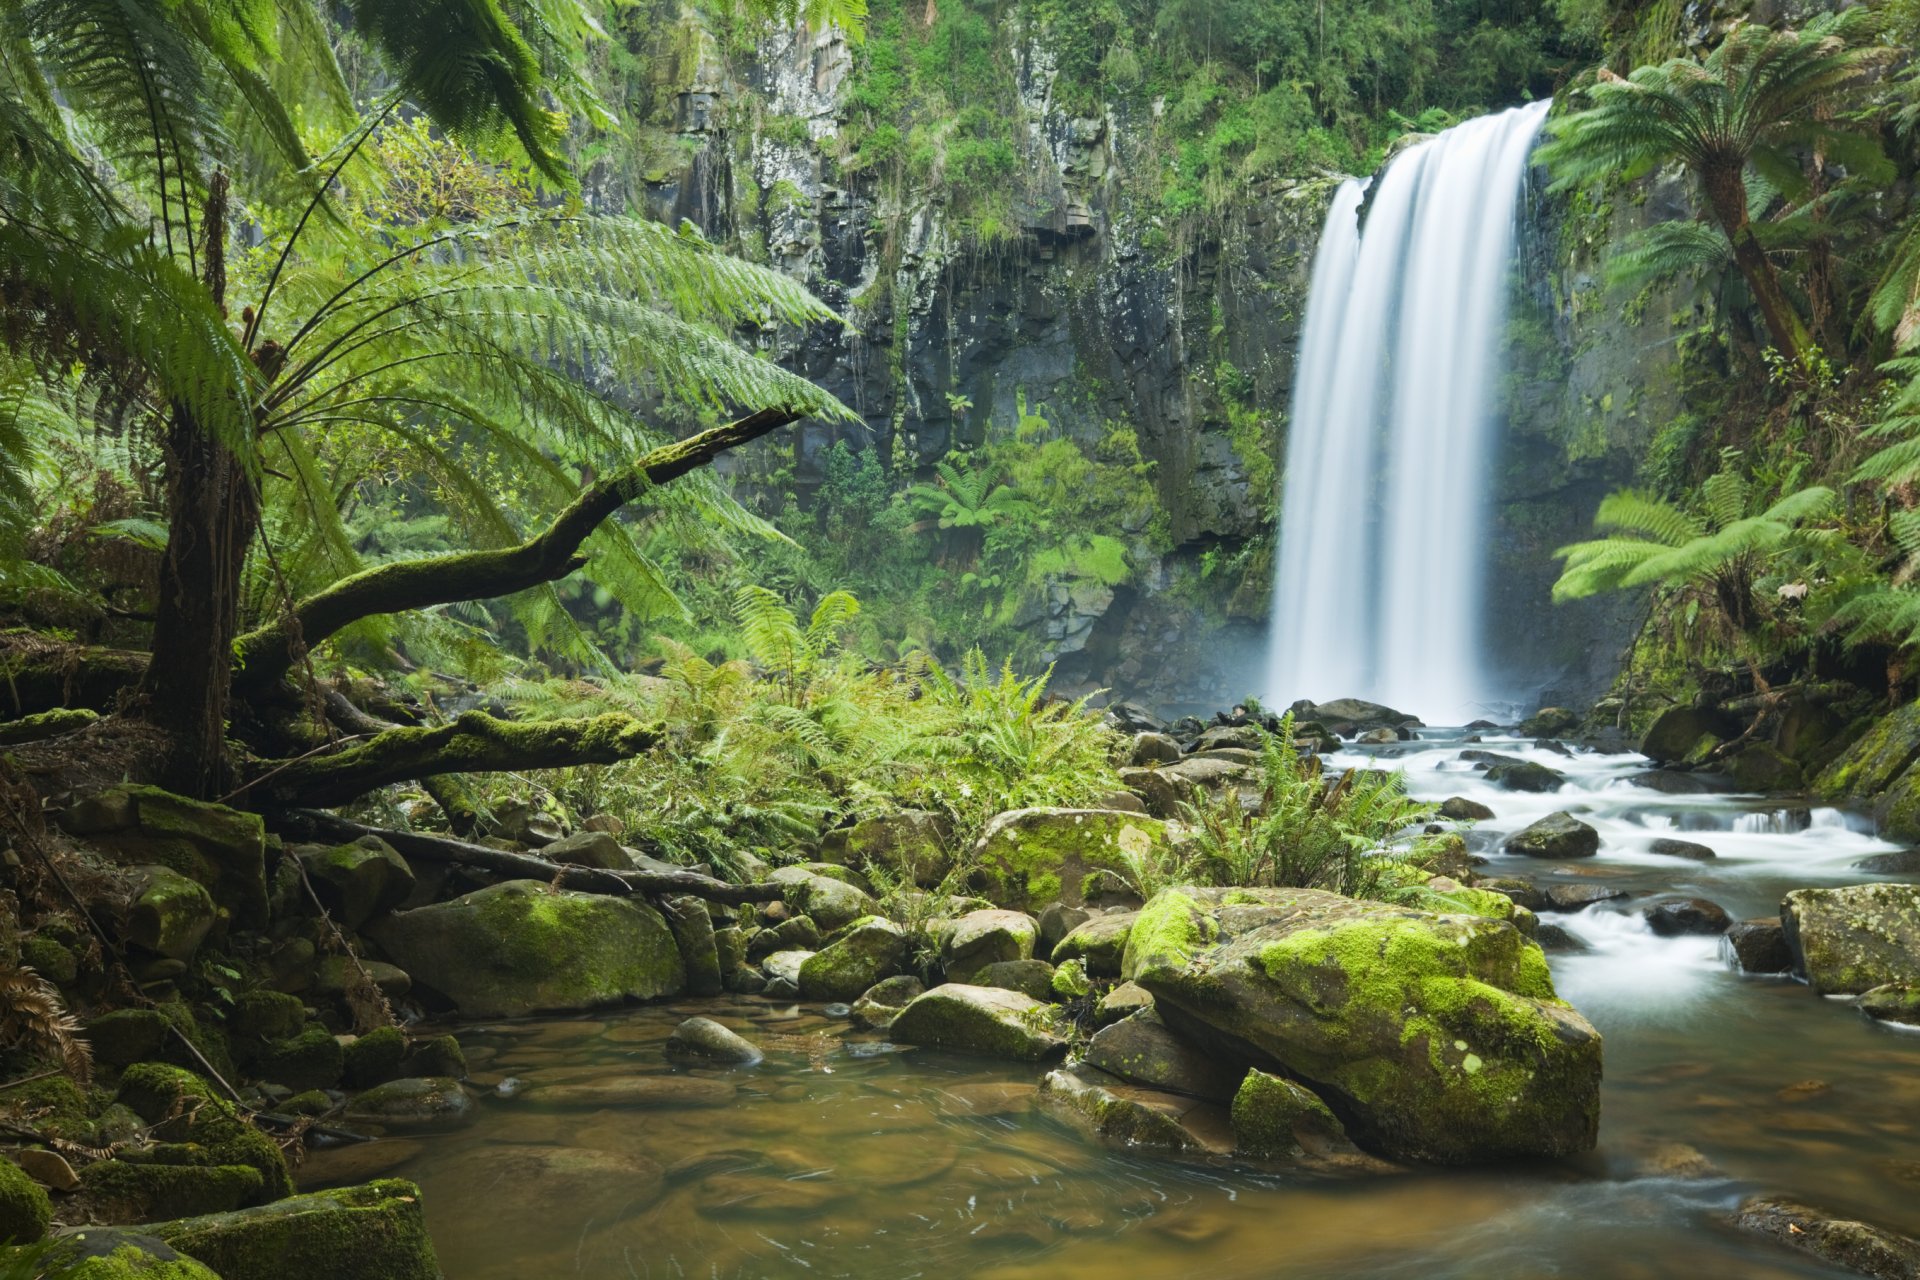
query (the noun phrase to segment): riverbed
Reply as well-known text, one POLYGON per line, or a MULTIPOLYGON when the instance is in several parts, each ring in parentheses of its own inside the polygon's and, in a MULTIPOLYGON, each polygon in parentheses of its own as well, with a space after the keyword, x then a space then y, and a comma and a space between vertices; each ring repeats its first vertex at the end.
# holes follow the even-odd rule
POLYGON ((1499 791, 1458 758, 1466 733, 1423 729, 1421 741, 1336 755, 1331 763, 1404 768, 1415 796, 1476 798, 1496 812, 1469 836, 1488 873, 1613 886, 1634 896, 1543 919, 1563 926, 1585 951, 1551 956, 1557 986, 1606 1036, 1600 1149, 1581 1161, 1477 1171, 1427 1171, 1346 1181, 1308 1181, 1105 1149, 1044 1115, 1033 1101, 1043 1069, 892 1047, 813 1006, 746 998, 679 1002, 595 1016, 461 1028, 476 1078, 522 1088, 486 1104, 479 1124, 460 1133, 316 1153, 301 1180, 315 1186, 391 1171, 417 1180, 448 1280, 526 1280, 527 1276, 642 1277, 1216 1277, 1793 1277, 1847 1275, 1729 1228, 1728 1211, 1753 1191, 1781 1193, 1910 1234, 1920 1234, 1920 1034, 1884 1027, 1787 979, 1738 976, 1723 962, 1717 938, 1657 938, 1637 913, 1651 893, 1711 898, 1736 918, 1773 915, 1788 889, 1879 880, 1850 864, 1894 848, 1845 811, 1728 794, 1665 795, 1629 781, 1648 767, 1639 755, 1560 754, 1490 732, 1477 746, 1543 763, 1570 776, 1557 795, 1499 791), (727 1070, 670 1067, 661 1048, 675 1024, 696 1012, 728 1023, 768 1049, 763 1064, 727 1070), (1498 853, 1505 836, 1554 809, 1571 810, 1602 833, 1598 857, 1556 864, 1498 853), (1647 852, 1663 834, 1707 844, 1718 857, 1700 863, 1647 852), (640 1080, 624 1100, 564 1086, 640 1080))

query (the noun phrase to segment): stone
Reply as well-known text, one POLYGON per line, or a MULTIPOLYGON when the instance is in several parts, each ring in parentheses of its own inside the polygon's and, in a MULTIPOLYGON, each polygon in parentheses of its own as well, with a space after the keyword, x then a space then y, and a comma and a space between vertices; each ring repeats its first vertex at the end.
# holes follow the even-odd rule
POLYGON ((1489 768, 1485 775, 1487 782, 1510 791, 1536 793, 1551 793, 1560 790, 1566 783, 1566 775, 1546 766, 1526 761, 1517 761, 1512 763, 1499 763, 1489 768))
POLYGON ((293 1035, 305 1024, 307 1017, 304 1004, 298 997, 280 992, 256 990, 242 993, 237 997, 227 1023, 234 1036, 264 1039, 277 1039, 293 1035))
POLYGON ((1182 750, 1177 741, 1167 734, 1156 732, 1146 732, 1135 736, 1128 751, 1127 764, 1134 767, 1141 767, 1177 762, 1182 756, 1182 750))
POLYGON ((1015 911, 989 909, 970 912, 940 926, 937 935, 942 966, 948 977, 964 980, 993 962, 1032 958, 1038 935, 1038 924, 1030 917, 1015 911))
POLYGON ((1383 705, 1356 698, 1340 698, 1327 703, 1317 704, 1296 703, 1292 708, 1297 721, 1308 720, 1317 721, 1334 733, 1349 736, 1366 729, 1385 727, 1392 728, 1420 726, 1418 718, 1383 705))
POLYGON ((412 893, 416 878, 406 861, 386 842, 371 835, 351 843, 332 847, 298 846, 292 852, 319 902, 343 931, 359 931, 368 921, 400 907, 412 893))
POLYGON ((121 1009, 87 1020, 83 1032, 96 1061, 111 1067, 127 1067, 139 1062, 160 1059, 174 1048, 170 1021, 166 1015, 156 1009, 121 1009))
POLYGON ((618 816, 610 814, 597 814, 586 818, 580 825, 583 832, 603 832, 618 838, 625 833, 626 825, 618 816))
POLYGON ((80 1181, 68 1161, 54 1151, 38 1148, 28 1148, 12 1152, 12 1159, 19 1167, 37 1182, 54 1190, 66 1192, 76 1190, 80 1181))
POLYGON ((1798 792, 1805 789, 1806 782, 1799 764, 1764 742, 1752 742, 1725 761, 1725 771, 1740 791, 1761 793, 1798 792))
POLYGON ((396 1027, 380 1027, 356 1038, 344 1046, 343 1082, 352 1089, 368 1089, 403 1076, 402 1064, 407 1055, 408 1047, 405 1035, 396 1027))
POLYGON ((1079 959, 1068 959, 1053 969, 1049 985, 1049 998, 1056 1002, 1066 1003, 1091 997, 1094 991, 1094 982, 1079 959))
POLYGON ((1589 1023, 1555 995, 1544 955, 1512 922, 1471 915, 1438 914, 1304 890, 1195 888, 1164 889, 1147 904, 1128 941, 1124 975, 1153 994, 1158 1015, 1176 1035, 1206 1052, 1230 1056, 1304 1083, 1337 1111, 1362 1146, 1393 1158, 1465 1163, 1533 1155, 1559 1157, 1591 1150, 1597 1135, 1602 1039, 1589 1023))
POLYGON ((193 1072, 153 1061, 129 1066, 121 1075, 116 1101, 146 1122, 152 1139, 165 1144, 191 1144, 198 1148, 196 1159, 214 1166, 246 1165, 261 1174, 258 1200, 267 1201, 292 1193, 292 1180, 282 1152, 270 1137, 239 1118, 232 1105, 214 1093, 210 1085, 193 1072))
POLYGON ((216 920, 217 908, 213 898, 201 884, 167 867, 155 865, 135 869, 136 885, 127 920, 126 939, 146 950, 171 959, 187 960, 195 953, 216 920))
POLYGON ((1649 852, 1658 855, 1675 857, 1698 861, 1710 861, 1716 859, 1717 855, 1713 849, 1701 843, 1666 837, 1654 839, 1648 846, 1649 852))
POLYGON ((369 932, 414 981, 442 994, 467 1017, 518 1016, 538 1011, 588 1008, 629 999, 648 1000, 678 994, 686 988, 686 970, 670 928, 656 909, 635 899, 562 891, 526 881, 508 881, 441 904, 391 915, 376 923, 369 932))
POLYGON ((1177 1038, 1151 1008, 1137 1012, 1095 1033, 1085 1048, 1084 1061, 1110 1075, 1135 1084, 1225 1103, 1232 1101, 1246 1071, 1246 1064, 1193 1048, 1177 1038))
POLYGON ((1365 731, 1358 735, 1354 741, 1362 745, 1384 745, 1396 743, 1401 740, 1399 732, 1390 728, 1380 728, 1365 731))
POLYGON ((1165 727, 1163 722, 1144 707, 1134 702, 1121 700, 1110 703, 1102 712, 1102 720, 1110 727, 1122 733, 1138 734, 1161 731, 1165 727))
POLYGON ((1443 801, 1439 809, 1439 816, 1454 821, 1483 821, 1493 819, 1496 815, 1491 808, 1481 803, 1464 797, 1454 796, 1443 801))
POLYGON ((1920 886, 1876 883, 1833 889, 1805 889, 1788 893, 1781 905, 1785 939, 1794 956, 1795 966, 1818 994, 1860 994, 1882 985, 1920 981, 1920 886))
POLYGON ((1054 966, 1046 961, 1034 959, 993 962, 974 974, 973 980, 977 985, 1001 988, 1018 992, 1040 1001, 1050 1001, 1053 997, 1054 966))
POLYGON ((1119 977, 1128 935, 1137 917, 1137 912, 1112 912, 1090 918, 1070 932, 1051 952, 1056 965, 1069 959, 1080 959, 1089 973, 1097 977, 1119 977))
POLYGON ((397 999, 408 994, 412 987, 412 978, 405 970, 385 962, 334 954, 320 957, 315 965, 311 984, 308 990, 314 996, 337 997, 359 989, 369 980, 380 993, 390 999, 397 999))
MULTIPOLYGON (((446 1159, 439 1171, 456 1194, 485 1198, 485 1214, 474 1219, 474 1230, 496 1246, 512 1273, 530 1280, 537 1276, 556 1277, 564 1271, 560 1266, 524 1261, 515 1273, 513 1265, 530 1239, 549 1238, 556 1221, 607 1224, 635 1221, 661 1198, 667 1178, 660 1164, 639 1151, 503 1142, 474 1146, 446 1159)), ((582 1276, 608 1274, 590 1265, 563 1268, 582 1276)))
POLYGON ((1306 1154, 1356 1154, 1357 1150, 1338 1119, 1317 1095, 1296 1082, 1255 1069, 1246 1072, 1230 1102, 1236 1155, 1259 1159, 1290 1159, 1306 1154))
POLYGON ((925 988, 918 978, 908 975, 898 975, 879 982, 865 992, 853 1003, 850 1014, 854 1026, 869 1030, 887 1031, 900 1011, 915 998, 922 994, 925 988))
POLYGON ((1534 941, 1548 954, 1581 954, 1590 950, 1585 943, 1561 925, 1542 922, 1535 930, 1534 941))
POLYGON ((1657 716, 1641 740, 1639 751, 1659 765, 1685 760, 1703 737, 1727 738, 1741 731, 1724 712, 1676 706, 1667 708, 1657 716))
POLYGON ((1597 902, 1620 900, 1629 896, 1624 890, 1605 884, 1552 884, 1543 889, 1548 903, 1542 910, 1562 912, 1578 912, 1597 902))
POLYGON ((1518 877, 1496 877, 1477 880, 1476 886, 1508 897, 1518 906, 1537 912, 1553 910, 1553 905, 1547 892, 1532 881, 1518 877))
POLYGON ((550 842, 541 848, 539 856, 560 864, 617 871, 632 871, 635 863, 612 833, 595 830, 583 830, 550 842))
POLYGON ((1063 938, 1093 916, 1093 912, 1084 907, 1076 907, 1056 902, 1042 909, 1037 915, 1038 933, 1036 952, 1050 956, 1063 938))
POLYGON ((804 867, 790 867, 778 870, 767 877, 767 881, 783 886, 786 904, 793 912, 810 917, 822 931, 830 933, 874 912, 876 904, 869 895, 856 886, 821 874, 804 867))
POLYGON ((1190 795, 1190 784, 1163 769, 1131 767, 1120 770, 1119 776, 1122 783, 1141 800, 1148 814, 1159 819, 1177 819, 1190 795))
POLYGON ((349 1102, 346 1116, 349 1125, 370 1124, 394 1133, 430 1133, 455 1131, 469 1126, 478 1118, 474 1101, 457 1080, 443 1077, 417 1077, 393 1080, 358 1095, 349 1102))
POLYGON ((1070 1068, 1049 1072, 1040 1085, 1039 1102, 1048 1112, 1097 1139, 1128 1148, 1175 1154, 1208 1149, 1207 1137, 1184 1124, 1190 1114, 1207 1105, 1182 1097, 1125 1084, 1083 1063, 1070 1068))
POLYGON ((217 1275, 195 1259, 183 1255, 156 1238, 133 1231, 109 1227, 89 1227, 62 1235, 51 1243, 34 1275, 60 1276, 61 1280, 221 1280, 217 1275))
POLYGON ((724 972, 710 908, 703 899, 689 895, 663 897, 657 904, 673 935, 687 975, 686 994, 698 998, 709 998, 719 995, 724 989, 724 972))
POLYGON ((1920 875, 1920 848, 1876 855, 1851 863, 1851 869, 1875 875, 1920 875))
POLYGON ((322 1026, 310 1025, 293 1037, 269 1042, 255 1057, 253 1071, 260 1078, 286 1087, 294 1092, 330 1088, 340 1083, 344 1068, 344 1051, 338 1040, 322 1026))
POLYGON ((1792 970, 1794 963, 1793 953, 1787 942, 1783 924, 1778 918, 1761 918, 1736 922, 1730 925, 1722 941, 1722 953, 1739 972, 1767 975, 1786 974, 1792 970))
POLYGON ((417 1077, 450 1077, 461 1080, 468 1075, 468 1063, 456 1037, 450 1033, 413 1041, 403 1060, 404 1074, 417 1077))
POLYGON ((567 834, 565 827, 559 819, 522 801, 510 801, 496 807, 494 814, 495 833, 506 840, 531 849, 540 849, 561 839, 567 834))
POLYGON ((863 819, 852 826, 829 831, 821 840, 820 857, 825 862, 861 868, 878 866, 924 888, 935 888, 952 869, 952 822, 945 814, 921 810, 904 810, 897 813, 863 819))
POLYGON ((694 1017, 681 1022, 670 1035, 664 1050, 669 1056, 695 1058, 745 1065, 757 1063, 765 1057, 762 1049, 717 1021, 703 1017, 694 1017))
POLYGON ((62 827, 74 834, 88 836, 90 845, 126 866, 165 866, 199 884, 242 926, 264 926, 268 916, 264 821, 259 815, 185 798, 152 786, 121 785, 78 801, 59 816, 62 827))
POLYGON ((52 1219, 51 1201, 45 1189, 16 1164, 0 1159, 0 1243, 34 1244, 43 1238, 52 1219))
POLYGON ((1195 739, 1189 748, 1189 753, 1198 753, 1223 749, 1236 749, 1258 752, 1263 749, 1266 735, 1259 727, 1251 725, 1220 725, 1206 730, 1195 739))
POLYGON ((1555 738, 1576 729, 1580 723, 1580 717, 1570 709, 1559 707, 1545 707, 1536 712, 1533 716, 1521 721, 1516 730, 1520 736, 1532 738, 1555 738))
POLYGON ((878 916, 868 916, 851 923, 832 943, 810 956, 798 969, 797 988, 802 999, 825 1001, 853 1001, 878 982, 898 972, 906 956, 907 942, 904 931, 896 923, 878 916))
POLYGON ((1784 1198, 1758 1196, 1742 1201, 1733 1220, 1741 1229, 1763 1235, 1786 1247, 1813 1255, 1841 1269, 1882 1280, 1911 1280, 1920 1275, 1920 1241, 1855 1220, 1851 1220, 1784 1198))
POLYGON ((889 1035, 897 1043, 921 1045, 955 1052, 1037 1062, 1063 1053, 1067 1047, 1051 1006, 1011 990, 947 982, 913 999, 894 1020, 889 1035))
POLYGON ((1855 1005, 1874 1020, 1891 1022, 1912 1026, 1920 1026, 1920 983, 1900 983, 1876 987, 1858 997, 1855 1005))
POLYGON ((1537 858, 1560 859, 1592 857, 1599 851, 1600 837, 1596 829, 1563 811, 1556 811, 1509 837, 1502 847, 1506 852, 1537 858))
POLYGON ((440 1271, 426 1228, 418 1186, 402 1180, 380 1180, 359 1186, 307 1193, 249 1209, 156 1224, 148 1229, 168 1246, 203 1263, 224 1280, 440 1280, 440 1271))
POLYGON ((972 862, 986 886, 983 894, 1001 907, 1034 911, 1056 900, 1076 906, 1085 904, 1100 872, 1125 876, 1132 860, 1152 858, 1165 851, 1169 838, 1159 819, 1112 810, 1034 808, 1003 813, 991 819, 972 850, 972 862))
POLYGON ((1708 785, 1696 775, 1673 770, 1661 769, 1633 775, 1626 780, 1633 785, 1665 794, 1703 794, 1709 790, 1708 785))
POLYGON ((758 963, 776 952, 790 950, 818 951, 824 944, 821 931, 811 918, 804 916, 795 916, 769 928, 761 930, 746 941, 745 954, 747 961, 758 963))
POLYGON ((1139 1011, 1153 1008, 1153 996, 1134 982, 1121 982, 1101 996, 1095 1007, 1096 1022, 1102 1026, 1110 1025, 1139 1011))
MULTIPOLYGON (((233 1210, 262 1199, 263 1180, 259 1170, 245 1165, 217 1165, 162 1161, 111 1159, 91 1163, 81 1175, 81 1197, 89 1217, 121 1222, 140 1222, 233 1210)), ((175 1153, 156 1146, 147 1150, 169 1156, 175 1153)))
POLYGON ((1688 935, 1718 935, 1726 932, 1732 924, 1729 914, 1717 904, 1701 897, 1658 902, 1644 909, 1642 913, 1652 931, 1658 936, 1668 937, 1688 935))

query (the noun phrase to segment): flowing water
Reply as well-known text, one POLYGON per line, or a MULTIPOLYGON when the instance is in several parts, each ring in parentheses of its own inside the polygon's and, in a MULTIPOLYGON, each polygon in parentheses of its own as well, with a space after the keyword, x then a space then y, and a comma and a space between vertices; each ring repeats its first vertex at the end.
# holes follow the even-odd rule
POLYGON ((1431 709, 1434 718, 1472 719, 1499 691, 1482 668, 1481 653, 1493 401, 1519 199, 1531 148, 1549 106, 1543 102, 1467 122, 1399 155, 1371 185, 1349 180, 1336 194, 1318 245, 1291 409, 1276 584, 1267 691, 1276 706, 1298 698, 1352 696, 1431 709))
POLYGON ((1486 747, 1560 768, 1571 780, 1557 796, 1497 791, 1458 758, 1461 733, 1434 732, 1381 753, 1423 798, 1476 797, 1498 814, 1471 834, 1481 850, 1555 807, 1574 810, 1603 833, 1601 855, 1578 863, 1544 863, 1488 851, 1490 873, 1612 886, 1637 896, 1549 919, 1583 940, 1590 950, 1551 959, 1558 986, 1606 1035, 1600 1150, 1583 1161, 1485 1171, 1428 1171, 1346 1182, 1302 1181, 1129 1154, 1090 1143, 1032 1106, 1041 1069, 916 1051, 896 1052, 810 1006, 745 999, 640 1008, 597 1017, 462 1029, 479 1078, 513 1077, 530 1087, 486 1104, 479 1124, 458 1134, 318 1153, 303 1173, 310 1184, 357 1180, 389 1168, 422 1184, 429 1221, 449 1280, 597 1277, 1225 1277, 1786 1277, 1842 1274, 1726 1227, 1727 1211, 1752 1191, 1780 1192, 1910 1233, 1920 1233, 1920 1036, 1879 1026, 1791 981, 1736 976, 1708 938, 1659 939, 1638 918, 1647 894, 1676 892, 1713 898, 1737 917, 1771 915, 1788 888, 1867 881, 1850 863, 1892 848, 1849 814, 1726 795, 1667 796, 1630 784, 1639 756, 1560 755, 1492 736, 1486 747), (730 1070, 671 1068, 661 1052, 671 1027, 694 1012, 720 1018, 768 1048, 763 1064, 730 1070), (553 1106, 554 1089, 587 1083, 635 1090, 628 1102, 553 1106), (1650 840, 1674 832, 1715 849, 1715 861, 1696 863, 1647 853, 1650 840), (677 1106, 645 1091, 681 1089, 677 1106))

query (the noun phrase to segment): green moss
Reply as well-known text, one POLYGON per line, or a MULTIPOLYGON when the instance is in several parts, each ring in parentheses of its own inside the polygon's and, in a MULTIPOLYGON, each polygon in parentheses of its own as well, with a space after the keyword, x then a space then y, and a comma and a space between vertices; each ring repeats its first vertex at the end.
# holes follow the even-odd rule
POLYGON ((418 1186, 401 1180, 380 1180, 359 1186, 302 1195, 250 1210, 192 1218, 155 1225, 154 1234, 179 1251, 207 1264, 224 1280, 440 1280, 440 1273, 422 1213, 418 1186))
POLYGON ((343 1078, 348 1087, 358 1089, 369 1088, 398 1076, 407 1049, 406 1036, 396 1028, 384 1026, 357 1038, 345 1048, 343 1078))
POLYGON ((45 1190, 17 1166, 8 1161, 0 1160, 0 1243, 30 1244, 38 1241, 44 1236, 52 1218, 51 1202, 45 1190))
POLYGON ((1052 991, 1057 999, 1072 1000, 1090 996, 1093 988, 1084 963, 1079 958, 1070 958, 1059 964, 1054 970, 1050 983, 1052 991))
POLYGON ((120 1159, 96 1162, 81 1171, 82 1190, 95 1212, 119 1221, 148 1221, 231 1210, 259 1200, 265 1184, 259 1169, 248 1166, 205 1163, 213 1158, 194 1144, 161 1144, 172 1149, 161 1152, 180 1162, 131 1161, 120 1159))
POLYGON ((1140 864, 1154 862, 1164 854, 1167 838, 1162 822, 1134 814, 1102 810, 1032 809, 1007 815, 991 824, 974 850, 975 865, 989 883, 987 895, 1004 907, 1032 910, 1058 900, 1077 906, 1112 875, 1126 881, 1140 864))
POLYGON ((1130 930, 1122 961, 1122 976, 1131 981, 1146 968, 1174 968, 1182 966, 1194 955, 1214 943, 1218 936, 1218 930, 1211 914, 1203 909, 1197 899, 1177 889, 1168 889, 1157 894, 1144 907, 1130 930))
POLYGON ((461 1079, 468 1075, 468 1064, 457 1038, 450 1033, 417 1041, 407 1054, 404 1065, 406 1075, 418 1077, 446 1077, 461 1079))
POLYGON ((255 1070, 260 1077, 298 1092, 310 1088, 329 1088, 339 1084, 343 1074, 345 1054, 338 1040, 322 1026, 312 1024, 295 1036, 270 1043, 256 1060, 255 1070))
POLYGON ((154 1135, 166 1141, 195 1143, 205 1149, 210 1163, 250 1166, 263 1176, 261 1198, 271 1200, 292 1193, 292 1181, 283 1154, 270 1137, 241 1120, 229 1103, 217 1095, 209 1084, 188 1071, 158 1063, 141 1063, 128 1068, 121 1078, 119 1100, 154 1127, 154 1135))
POLYGON ((182 1256, 167 1245, 151 1237, 115 1228, 89 1228, 60 1237, 40 1262, 46 1274, 64 1280, 220 1280, 198 1261, 182 1256))
POLYGON ((236 998, 235 1006, 229 1016, 229 1025, 234 1036, 266 1039, 282 1039, 295 1035, 304 1026, 307 1016, 304 1004, 297 996, 275 991, 256 990, 243 993, 236 998))
POLYGON ((1248 1072, 1232 1100, 1231 1115, 1237 1154, 1258 1158, 1282 1158, 1300 1153, 1303 1137, 1346 1142, 1345 1130, 1326 1103, 1298 1083, 1254 1069, 1248 1072))
POLYGON ((1056 1055, 1065 1050, 1053 1008, 1012 992, 994 991, 985 997, 978 988, 936 987, 910 1002, 891 1025, 890 1036, 897 1041, 965 1053, 1035 1062, 1056 1055))
POLYGON ((21 939, 21 961, 41 976, 58 986, 73 983, 78 975, 78 958, 70 948, 49 937, 34 934, 21 939))
POLYGON ((801 998, 812 1000, 852 1001, 880 981, 895 974, 906 956, 906 939, 900 927, 880 917, 868 916, 852 922, 836 942, 808 957, 800 967, 798 985, 801 998))

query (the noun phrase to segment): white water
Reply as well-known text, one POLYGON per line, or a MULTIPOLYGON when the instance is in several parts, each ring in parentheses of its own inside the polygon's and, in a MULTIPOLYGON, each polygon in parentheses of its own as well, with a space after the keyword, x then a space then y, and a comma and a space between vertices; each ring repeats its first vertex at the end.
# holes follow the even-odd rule
POLYGON ((1485 714, 1506 690, 1484 670, 1482 634, 1492 411, 1518 200, 1529 153, 1549 105, 1543 102, 1465 123, 1399 156, 1377 177, 1363 235, 1356 218, 1366 186, 1349 180, 1335 197, 1317 250, 1290 425, 1266 692, 1271 704, 1361 696, 1454 724, 1485 714))

